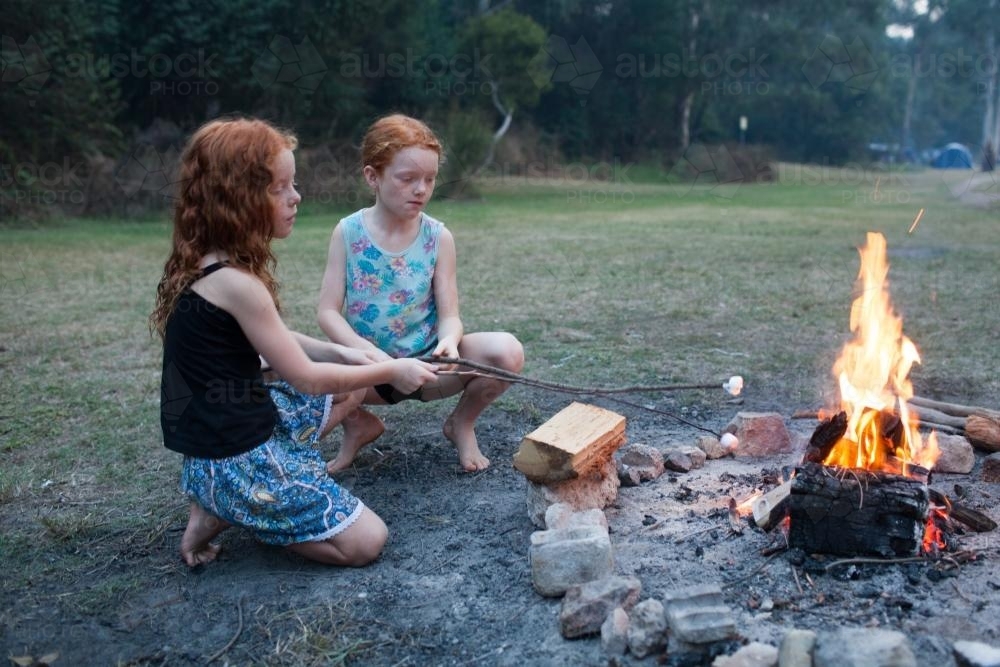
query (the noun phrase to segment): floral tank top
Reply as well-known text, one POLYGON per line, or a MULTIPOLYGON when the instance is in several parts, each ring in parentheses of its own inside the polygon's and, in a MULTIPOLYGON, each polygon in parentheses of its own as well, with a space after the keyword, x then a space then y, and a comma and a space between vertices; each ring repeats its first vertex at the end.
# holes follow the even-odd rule
POLYGON ((370 237, 363 223, 362 210, 339 221, 346 248, 346 263, 345 318, 357 333, 394 358, 423 356, 432 352, 437 343, 437 313, 432 284, 437 258, 440 233, 444 224, 422 213, 419 233, 411 246, 399 253, 390 253, 378 247, 370 237))

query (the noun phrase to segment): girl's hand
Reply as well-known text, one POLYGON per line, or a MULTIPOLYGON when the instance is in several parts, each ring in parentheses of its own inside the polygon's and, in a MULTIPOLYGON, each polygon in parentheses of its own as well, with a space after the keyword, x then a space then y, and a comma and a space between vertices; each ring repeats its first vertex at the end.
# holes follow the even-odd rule
MULTIPOLYGON (((432 353, 432 357, 447 358, 459 358, 458 346, 457 342, 454 338, 449 336, 439 340, 438 344, 432 353)), ((455 366, 454 364, 447 366, 446 370, 453 370, 455 366)))
POLYGON ((400 393, 409 394, 415 392, 425 384, 435 382, 438 378, 436 372, 437 366, 420 361, 416 359, 404 358, 393 360, 393 379, 391 383, 400 393))

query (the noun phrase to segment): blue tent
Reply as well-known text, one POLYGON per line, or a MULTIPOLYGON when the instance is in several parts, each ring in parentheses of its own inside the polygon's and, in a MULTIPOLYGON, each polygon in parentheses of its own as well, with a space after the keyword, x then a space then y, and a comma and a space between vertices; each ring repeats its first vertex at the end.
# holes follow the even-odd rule
POLYGON ((962 144, 956 143, 949 143, 932 161, 931 166, 935 168, 948 169, 952 168, 961 169, 968 169, 973 167, 973 158, 970 150, 962 144))

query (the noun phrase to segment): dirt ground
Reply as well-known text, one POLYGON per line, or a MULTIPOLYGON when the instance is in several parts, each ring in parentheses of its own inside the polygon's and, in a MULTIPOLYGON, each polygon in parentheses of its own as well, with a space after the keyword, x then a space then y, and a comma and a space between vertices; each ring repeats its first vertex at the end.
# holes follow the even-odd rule
MULTIPOLYGON (((5 656, 38 658, 57 651, 56 665, 350 664, 369 665, 607 665, 598 638, 564 641, 558 629, 559 600, 539 597, 532 588, 528 558, 529 535, 535 530, 526 515, 526 481, 510 464, 519 439, 570 401, 569 397, 518 389, 520 399, 488 411, 480 421, 479 438, 494 466, 478 475, 458 473, 454 451, 443 443, 438 426, 451 404, 421 406, 410 412, 383 412, 390 430, 342 476, 342 482, 387 520, 392 536, 378 562, 363 569, 330 569, 256 542, 237 529, 225 532, 219 561, 192 572, 181 563, 176 551, 185 520, 183 502, 146 540, 108 530, 101 565, 73 573, 45 571, 15 598, 3 600, 1 645, 5 656), (136 570, 145 571, 140 586, 133 583, 136 570)), ((793 454, 778 460, 718 460, 688 474, 670 473, 639 487, 621 489, 617 502, 606 509, 618 572, 640 578, 645 599, 693 583, 719 583, 735 615, 739 636, 721 651, 751 639, 777 644, 786 628, 822 629, 857 626, 897 629, 907 633, 922 666, 952 666, 948 642, 962 638, 1000 645, 1000 574, 996 570, 997 535, 959 535, 962 548, 983 550, 983 559, 956 567, 946 562, 838 567, 827 573, 825 563, 798 553, 760 554, 775 538, 747 524, 740 535, 731 532, 724 508, 730 497, 742 500, 798 456, 793 454)), ((596 399, 592 401, 628 416, 628 441, 665 448, 672 443, 694 444, 698 431, 656 414, 596 399)), ((966 489, 966 502, 1000 521, 999 488, 978 481, 978 468, 969 476, 937 476, 934 486, 952 494, 957 483, 966 489)), ((739 408, 719 400, 688 416, 719 430, 739 408)), ((710 665, 710 657, 675 654, 624 664, 710 665)), ((815 422, 793 422, 789 426, 800 436, 812 431, 815 422)), ((70 551, 82 547, 69 535, 60 547, 70 551)), ((164 484, 176 484, 176 474, 163 470, 164 484)))

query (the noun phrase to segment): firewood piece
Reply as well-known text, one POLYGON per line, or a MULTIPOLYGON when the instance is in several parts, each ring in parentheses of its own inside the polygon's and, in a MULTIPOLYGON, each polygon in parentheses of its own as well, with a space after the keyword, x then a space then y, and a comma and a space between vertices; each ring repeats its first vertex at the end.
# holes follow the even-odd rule
POLYGON ((997 528, 997 523, 984 514, 976 510, 958 503, 939 491, 930 488, 929 493, 930 500, 936 504, 948 507, 948 513, 949 517, 963 524, 975 532, 989 532, 997 528))
POLYGON ((949 415, 961 417, 967 417, 973 414, 985 414, 995 416, 1000 416, 1000 411, 990 409, 981 407, 971 406, 933 400, 917 396, 914 396, 908 401, 919 408, 929 408, 949 415))
POLYGON ((541 484, 548 484, 584 476, 601 468, 625 441, 626 420, 624 416, 596 406, 577 402, 573 402, 523 439, 512 464, 531 481, 541 484))
POLYGON ((883 557, 913 556, 919 552, 929 505, 927 486, 919 481, 897 476, 831 467, 808 463, 797 469, 792 482, 789 509, 789 545, 806 551, 850 556, 867 555, 883 557))
POLYGON ((966 419, 965 428, 966 437, 975 448, 988 452, 1000 452, 1000 416, 984 413, 970 414, 966 419))
POLYGON ((964 429, 966 425, 966 417, 952 416, 940 411, 925 407, 922 407, 910 401, 910 408, 915 414, 920 421, 947 426, 960 429, 964 429))
POLYGON ((825 460, 831 450, 846 432, 847 424, 847 417, 846 412, 843 411, 823 422, 816 428, 811 437, 806 451, 803 458, 803 462, 820 463, 825 460))
POLYGON ((765 494, 759 497, 752 503, 751 507, 755 524, 764 531, 769 531, 781 521, 787 515, 788 499, 791 493, 791 479, 781 484, 765 494))

